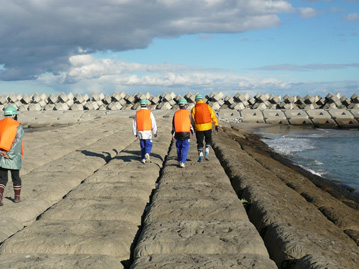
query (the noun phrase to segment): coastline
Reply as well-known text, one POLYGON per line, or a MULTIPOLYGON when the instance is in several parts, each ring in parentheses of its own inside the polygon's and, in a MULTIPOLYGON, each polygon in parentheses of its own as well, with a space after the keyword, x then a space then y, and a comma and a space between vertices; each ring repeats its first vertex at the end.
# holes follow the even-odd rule
POLYGON ((243 131, 248 133, 256 143, 257 147, 266 152, 274 159, 295 170, 311 180, 316 185, 321 188, 324 188, 335 197, 342 200, 346 198, 351 200, 356 203, 350 206, 356 209, 359 209, 359 192, 355 189, 338 181, 334 181, 313 173, 309 170, 304 168, 297 164, 292 160, 285 156, 272 150, 266 143, 260 140, 264 138, 266 133, 271 134, 278 135, 286 131, 290 132, 294 131, 301 132, 310 131, 312 132, 318 129, 312 126, 304 126, 282 125, 276 124, 254 123, 228 123, 232 128, 243 131))

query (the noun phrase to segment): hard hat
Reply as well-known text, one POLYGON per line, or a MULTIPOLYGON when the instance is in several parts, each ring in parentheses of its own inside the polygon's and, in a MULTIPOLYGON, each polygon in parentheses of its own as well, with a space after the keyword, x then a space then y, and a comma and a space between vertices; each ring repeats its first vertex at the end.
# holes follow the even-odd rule
POLYGON ((16 108, 12 106, 7 106, 9 107, 5 108, 4 112, 4 116, 11 116, 18 115, 18 112, 16 108))
POLYGON ((148 103, 149 102, 145 99, 141 99, 140 101, 140 105, 147 105, 148 103))
POLYGON ((195 100, 203 99, 202 95, 201 94, 197 94, 195 98, 195 100))
POLYGON ((187 100, 185 98, 181 98, 179 101, 179 105, 186 105, 187 104, 187 100))

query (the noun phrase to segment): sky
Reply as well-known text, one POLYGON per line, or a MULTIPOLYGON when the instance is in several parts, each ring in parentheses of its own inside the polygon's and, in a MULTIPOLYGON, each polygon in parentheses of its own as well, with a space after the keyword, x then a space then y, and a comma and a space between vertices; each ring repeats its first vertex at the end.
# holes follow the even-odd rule
POLYGON ((177 94, 222 92, 233 97, 237 93, 247 93, 252 96, 261 93, 296 96, 317 95, 324 97, 330 93, 338 93, 349 98, 354 94, 359 94, 359 0, 184 0, 11 0, 0 0, 0 95, 41 93, 50 94, 68 93, 79 94, 124 92, 130 94, 149 92, 153 95, 173 92, 177 94))

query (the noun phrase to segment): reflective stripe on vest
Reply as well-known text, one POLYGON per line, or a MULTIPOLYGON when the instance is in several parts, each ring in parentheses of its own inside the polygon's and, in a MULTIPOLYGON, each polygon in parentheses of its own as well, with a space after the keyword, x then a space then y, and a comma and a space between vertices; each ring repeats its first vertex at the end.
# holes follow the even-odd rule
POLYGON ((176 133, 183 132, 190 132, 191 128, 191 123, 190 116, 191 112, 184 109, 181 109, 175 112, 174 121, 175 131, 176 133))
MULTIPOLYGON (((17 127, 21 123, 11 118, 4 118, 4 119, 0 121, 0 149, 3 150, 8 151, 11 149, 13 142, 16 139, 17 127)), ((23 143, 21 146, 21 152, 23 156, 23 143)))
POLYGON ((152 130, 152 121, 150 116, 151 114, 151 110, 145 109, 140 109, 140 110, 136 112, 136 120, 137 130, 140 131, 148 131, 152 130))
POLYGON ((195 123, 198 124, 211 123, 211 114, 209 110, 208 105, 204 103, 200 103, 195 105, 195 123))

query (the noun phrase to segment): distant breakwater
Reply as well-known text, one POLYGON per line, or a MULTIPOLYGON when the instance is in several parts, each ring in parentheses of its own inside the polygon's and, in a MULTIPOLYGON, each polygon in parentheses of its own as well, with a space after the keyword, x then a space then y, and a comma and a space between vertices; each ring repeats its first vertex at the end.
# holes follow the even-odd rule
MULTIPOLYGON (((324 97, 307 95, 303 97, 286 95, 282 97, 268 94, 258 94, 252 97, 247 94, 238 93, 233 96, 225 95, 221 92, 217 93, 212 92, 208 95, 204 95, 204 100, 214 109, 221 120, 228 121, 279 124, 304 125, 312 125, 323 128, 359 128, 359 96, 355 94, 349 97, 329 93, 324 97)), ((178 110, 178 103, 181 98, 185 98, 188 102, 188 110, 195 106, 195 98, 196 94, 188 93, 184 96, 173 93, 164 93, 154 96, 149 93, 138 93, 131 95, 124 92, 114 92, 111 96, 103 93, 82 94, 62 93, 56 95, 52 94, 48 95, 35 93, 30 95, 24 94, 11 94, 4 96, 0 96, 0 110, 10 105, 15 107, 22 112, 36 112, 43 113, 47 111, 58 111, 54 115, 61 114, 65 111, 83 112, 90 111, 97 111, 101 114, 106 115, 111 111, 137 110, 140 106, 139 101, 146 98, 149 102, 149 110, 178 110)), ((72 115, 71 121, 75 120, 72 115)), ((75 115, 82 115, 82 112, 75 115)))

